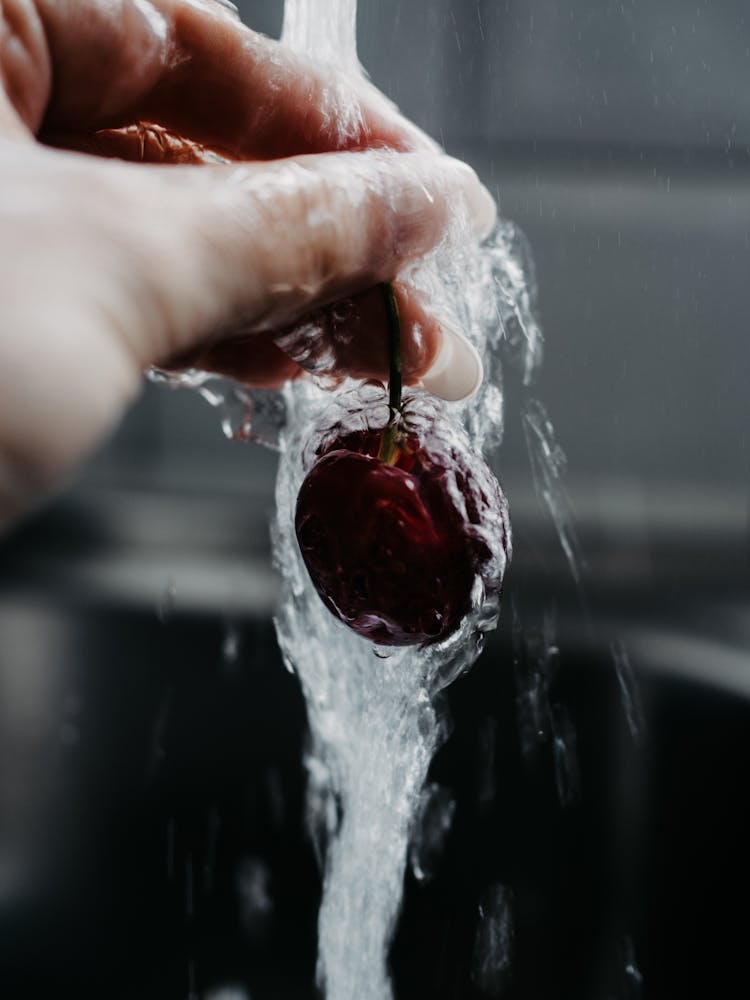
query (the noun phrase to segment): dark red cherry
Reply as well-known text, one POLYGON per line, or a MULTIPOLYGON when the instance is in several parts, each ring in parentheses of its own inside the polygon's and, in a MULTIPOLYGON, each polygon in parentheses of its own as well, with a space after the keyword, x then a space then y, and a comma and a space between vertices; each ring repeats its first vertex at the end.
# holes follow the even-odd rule
POLYGON ((383 432, 358 431, 327 442, 325 452, 314 462, 299 492, 294 523, 301 552, 315 588, 330 611, 361 636, 382 645, 429 644, 453 634, 476 598, 475 580, 480 577, 483 588, 500 586, 509 546, 507 512, 500 488, 480 457, 459 448, 446 448, 438 434, 432 442, 428 433, 402 435, 395 462, 388 464, 378 457, 383 432))

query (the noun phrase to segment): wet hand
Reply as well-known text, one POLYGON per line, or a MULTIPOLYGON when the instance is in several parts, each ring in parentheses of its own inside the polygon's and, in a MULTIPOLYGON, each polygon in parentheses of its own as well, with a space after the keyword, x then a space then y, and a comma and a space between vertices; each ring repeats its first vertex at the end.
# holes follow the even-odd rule
MULTIPOLYGON (((137 390, 144 367, 181 360, 235 375, 252 384, 275 384, 300 374, 297 355, 299 322, 316 313, 316 329, 333 344, 341 313, 330 305, 346 299, 351 336, 333 359, 341 369, 357 374, 385 374, 387 350, 380 296, 368 291, 440 242, 454 206, 463 204, 481 232, 492 223, 493 203, 470 169, 436 152, 434 145, 371 89, 324 72, 246 28, 214 0, 5 0, 0 20, 0 523, 58 481, 112 426, 137 390)), ((481 374, 471 353, 405 288, 397 286, 404 320, 406 381, 432 375, 434 388, 444 395, 464 393, 481 374)))

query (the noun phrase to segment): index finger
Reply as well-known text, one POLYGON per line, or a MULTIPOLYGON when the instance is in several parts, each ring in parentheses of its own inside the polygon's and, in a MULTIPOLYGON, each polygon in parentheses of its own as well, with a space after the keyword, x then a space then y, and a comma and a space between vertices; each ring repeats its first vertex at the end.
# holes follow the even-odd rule
MULTIPOLYGON (((13 97, 16 108, 33 131, 91 133, 99 129, 119 128, 140 120, 158 123, 233 159, 263 159, 382 145, 405 151, 435 149, 434 145, 372 88, 305 60, 280 44, 250 30, 214 0, 41 0, 22 6, 13 21, 4 25, 20 38, 36 40, 24 48, 24 62, 13 62, 13 97)), ((9 46, 0 46, 0 61, 8 58, 9 46)))

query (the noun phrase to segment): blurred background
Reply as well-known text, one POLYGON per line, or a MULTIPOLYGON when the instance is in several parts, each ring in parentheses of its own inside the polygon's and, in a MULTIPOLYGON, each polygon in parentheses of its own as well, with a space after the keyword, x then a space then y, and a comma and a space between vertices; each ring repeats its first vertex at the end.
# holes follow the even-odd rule
MULTIPOLYGON (((544 404, 567 460, 566 489, 586 565, 583 604, 533 481, 520 421, 520 387, 508 382, 507 436, 496 465, 510 500, 517 545, 501 630, 473 673, 450 692, 456 730, 435 765, 434 779, 457 801, 455 825, 429 885, 412 873, 393 958, 397 996, 573 998, 720 996, 739 972, 747 919, 731 912, 750 887, 744 802, 750 728, 750 337, 750 15, 737 0, 360 0, 360 58, 375 82, 452 153, 471 162, 528 238, 534 255, 546 359, 531 394, 544 404), (513 946, 480 921, 480 900, 513 928, 513 946), (475 959, 479 939, 491 970, 475 959)), ((194 393, 150 385, 118 430, 64 494, 0 542, 0 994, 11 999, 74 989, 78 996, 311 997, 319 875, 302 824, 304 711, 296 682, 280 664, 271 625, 276 586, 267 543, 276 457, 270 451, 224 439, 218 414, 194 393)), ((246 0, 238 4, 246 24, 274 36, 281 30, 282 0, 246 0)))

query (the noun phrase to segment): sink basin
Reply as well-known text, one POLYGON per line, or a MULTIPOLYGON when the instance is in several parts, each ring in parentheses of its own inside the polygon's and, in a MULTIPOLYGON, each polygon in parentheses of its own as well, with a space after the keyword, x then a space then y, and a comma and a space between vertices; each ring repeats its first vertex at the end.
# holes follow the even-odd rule
MULTIPOLYGON (((296 680, 282 666, 271 621, 275 592, 264 532, 233 499, 171 503, 163 496, 111 494, 75 497, 37 518, 5 543, 0 584, 0 970, 4 999, 48 996, 313 998, 320 873, 304 822, 305 711, 296 680)), ((648 561, 634 559, 629 532, 603 534, 592 510, 580 527, 589 541, 589 613, 583 611, 561 561, 550 549, 531 504, 516 504, 516 556, 507 584, 503 623, 473 670, 447 691, 453 732, 433 763, 430 780, 451 807, 437 842, 434 823, 416 833, 430 857, 407 872, 404 907, 390 956, 397 998, 506 996, 534 1000, 726 995, 743 970, 745 928, 733 911, 750 887, 744 802, 750 727, 749 619, 741 575, 731 572, 731 539, 715 533, 703 558, 665 528, 651 539, 648 561)))

